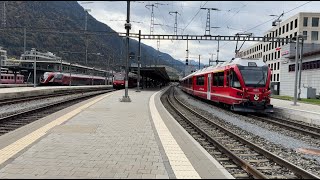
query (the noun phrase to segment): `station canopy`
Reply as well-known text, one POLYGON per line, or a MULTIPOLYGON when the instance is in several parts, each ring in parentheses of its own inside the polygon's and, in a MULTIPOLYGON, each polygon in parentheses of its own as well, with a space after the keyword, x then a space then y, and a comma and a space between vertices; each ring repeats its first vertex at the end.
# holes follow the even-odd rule
MULTIPOLYGON (((161 82, 170 82, 170 79, 166 71, 165 67, 140 67, 140 75, 144 77, 147 77, 156 81, 161 82)), ((138 72, 138 67, 130 67, 130 72, 137 74, 138 72)))

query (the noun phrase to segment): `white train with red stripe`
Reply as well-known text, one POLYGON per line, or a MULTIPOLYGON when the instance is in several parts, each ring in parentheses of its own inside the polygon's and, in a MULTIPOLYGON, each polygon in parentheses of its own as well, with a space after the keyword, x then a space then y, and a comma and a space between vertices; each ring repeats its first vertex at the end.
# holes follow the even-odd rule
POLYGON ((216 66, 211 66, 197 71, 185 77, 180 80, 180 86, 183 91, 198 97, 223 104, 229 107, 232 111, 249 112, 273 112, 273 107, 270 103, 270 85, 271 71, 267 65, 260 59, 233 58, 231 61, 220 64, 216 66))
POLYGON ((56 72, 45 72, 43 76, 41 78, 40 85, 47 85, 45 86, 57 85, 61 86, 66 85, 70 85, 70 84, 74 86, 85 85, 105 85, 105 79, 104 77, 88 75, 79 74, 75 74, 56 72))

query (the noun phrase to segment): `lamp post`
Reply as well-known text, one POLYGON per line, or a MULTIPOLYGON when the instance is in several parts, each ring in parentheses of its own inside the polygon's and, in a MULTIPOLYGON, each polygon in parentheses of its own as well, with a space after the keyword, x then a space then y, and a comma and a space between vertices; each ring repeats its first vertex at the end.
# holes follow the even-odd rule
POLYGON ((138 54, 138 75, 137 84, 137 88, 136 92, 140 92, 140 65, 141 51, 141 30, 139 30, 139 39, 138 54))
POLYGON ((87 54, 88 49, 87 51, 88 47, 88 43, 87 32, 87 16, 89 11, 90 13, 91 9, 85 9, 85 31, 86 35, 85 33, 86 40, 85 45, 85 57, 86 65, 88 65, 87 60, 88 52, 87 54))
POLYGON ((301 96, 300 98, 301 92, 301 81, 302 65, 303 49, 304 38, 308 37, 305 35, 299 35, 302 37, 301 40, 300 56, 300 60, 299 65, 300 69, 299 67, 299 73, 298 77, 299 75, 299 79, 298 90, 299 88, 298 96, 298 100, 301 100, 301 96))
POLYGON ((71 71, 72 73, 71 68, 71 63, 70 61, 69 68, 69 80, 70 78, 69 82, 69 86, 71 86, 71 82, 72 84, 71 80, 72 81, 71 71))
POLYGON ((30 51, 33 53, 34 57, 34 84, 33 82, 34 86, 33 86, 35 89, 36 85, 36 51, 34 48, 30 51))
MULTIPOLYGON (((299 56, 298 58, 299 46, 299 41, 301 37, 304 37, 300 35, 297 36, 292 38, 292 40, 296 40, 296 48, 295 63, 295 77, 294 92, 294 98, 293 102, 294 104, 292 105, 296 106, 297 104, 297 91, 298 75, 298 62, 299 56)), ((300 68, 301 70, 301 67, 300 68)))
POLYGON ((127 1, 127 20, 125 24, 126 34, 126 40, 127 42, 126 44, 127 48, 126 46, 127 52, 126 63, 125 80, 125 97, 124 95, 121 101, 122 102, 131 102, 131 100, 129 96, 128 95, 128 74, 129 68, 128 70, 129 53, 129 32, 131 28, 130 19, 130 1, 127 1))

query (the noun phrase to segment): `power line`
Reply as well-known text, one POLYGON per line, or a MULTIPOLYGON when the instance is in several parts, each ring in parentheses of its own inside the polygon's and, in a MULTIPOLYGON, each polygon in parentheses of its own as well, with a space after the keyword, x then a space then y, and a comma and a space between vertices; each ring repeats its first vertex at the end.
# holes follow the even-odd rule
MULTIPOLYGON (((276 16, 275 18, 273 18, 267 21, 256 26, 245 31, 246 32, 260 26, 269 22, 277 18, 276 16)), ((304 6, 304 5, 309 3, 313 1, 309 1, 305 3, 292 9, 288 11, 283 13, 284 14, 285 14, 294 10, 300 7, 304 6)))
MULTIPOLYGON (((277 18, 278 17, 275 17, 271 19, 256 26, 245 31, 243 32, 248 32, 248 31, 256 28, 273 20, 277 18)), ((288 11, 283 13, 284 14, 288 13, 300 7, 304 6, 304 5, 309 3, 313 1, 309 1, 292 9, 288 11)), ((230 42, 227 42, 220 47, 222 47, 229 43, 230 42)))
POLYGON ((203 8, 207 3, 209 1, 207 1, 203 4, 205 5, 201 5, 203 6, 201 7, 200 8, 198 11, 187 25, 183 30, 182 33, 182 35, 184 31, 194 19, 199 13, 201 10, 201 8, 203 8))

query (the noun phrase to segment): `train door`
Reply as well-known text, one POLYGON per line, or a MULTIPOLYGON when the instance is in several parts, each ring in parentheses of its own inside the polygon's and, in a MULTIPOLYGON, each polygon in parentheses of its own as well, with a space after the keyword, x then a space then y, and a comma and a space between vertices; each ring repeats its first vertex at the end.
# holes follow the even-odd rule
POLYGON ((211 74, 208 74, 207 81, 207 99, 210 100, 211 100, 211 74))

